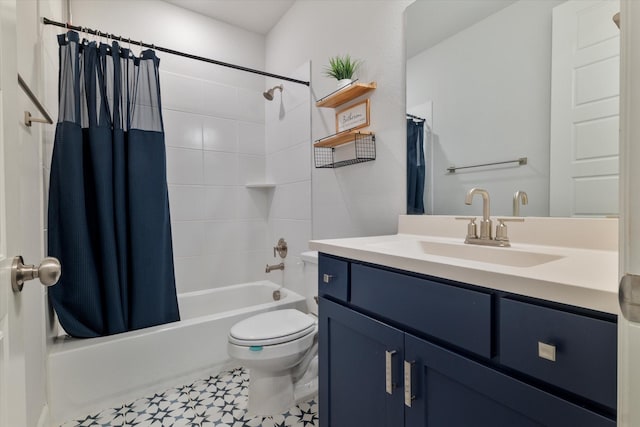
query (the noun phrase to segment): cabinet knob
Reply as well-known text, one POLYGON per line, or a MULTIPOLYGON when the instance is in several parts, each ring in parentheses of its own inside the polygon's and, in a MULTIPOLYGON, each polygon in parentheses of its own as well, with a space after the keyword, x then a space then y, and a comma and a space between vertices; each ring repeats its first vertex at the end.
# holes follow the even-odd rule
POLYGON ((540 358, 548 360, 554 362, 556 361, 556 347, 553 345, 547 344, 539 341, 538 344, 538 355, 540 358))
POLYGON ((325 283, 329 283, 334 277, 333 275, 327 274, 323 274, 323 282, 325 283))

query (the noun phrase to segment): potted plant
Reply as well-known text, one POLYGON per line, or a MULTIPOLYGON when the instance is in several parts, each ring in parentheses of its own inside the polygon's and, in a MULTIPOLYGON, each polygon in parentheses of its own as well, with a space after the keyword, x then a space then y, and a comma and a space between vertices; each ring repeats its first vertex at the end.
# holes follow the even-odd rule
POLYGON ((361 64, 361 61, 352 59, 349 54, 342 56, 337 56, 329 58, 329 66, 325 67, 325 74, 326 76, 335 78, 338 82, 338 89, 349 85, 352 81, 354 74, 361 64))

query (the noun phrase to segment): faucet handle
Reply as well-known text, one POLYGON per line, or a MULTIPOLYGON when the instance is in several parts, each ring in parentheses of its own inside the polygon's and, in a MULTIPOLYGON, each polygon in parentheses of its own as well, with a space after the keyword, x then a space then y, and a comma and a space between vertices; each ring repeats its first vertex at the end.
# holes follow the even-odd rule
POLYGON ((495 240, 501 242, 501 246, 505 246, 506 247, 510 246, 509 239, 507 233, 507 227, 505 222, 524 222, 524 218, 497 218, 498 223, 496 227, 496 233, 495 240))
POLYGON ((273 255, 275 259, 277 253, 282 259, 286 258, 288 250, 287 242, 286 242, 284 238, 280 238, 277 243, 273 248, 273 255))
POLYGON ((456 220, 466 220, 470 221, 468 225, 467 226, 467 234, 464 242, 468 242, 470 238, 471 239, 477 239, 477 224, 475 223, 476 219, 476 217, 455 217, 456 220))
POLYGON ((499 223, 510 222, 524 222, 525 220, 525 218, 519 217, 509 217, 505 218, 496 218, 499 223))

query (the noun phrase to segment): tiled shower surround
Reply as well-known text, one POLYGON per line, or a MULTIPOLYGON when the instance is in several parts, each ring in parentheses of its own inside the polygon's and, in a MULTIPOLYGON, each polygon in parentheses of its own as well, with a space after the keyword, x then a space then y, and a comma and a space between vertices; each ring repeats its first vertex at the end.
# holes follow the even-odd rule
POLYGON ((190 384, 177 387, 155 394, 75 420, 64 423, 61 427, 122 426, 176 427, 183 426, 221 427, 318 427, 318 406, 315 400, 299 404, 280 415, 271 417, 249 417, 246 412, 249 375, 245 368, 237 368, 190 384))

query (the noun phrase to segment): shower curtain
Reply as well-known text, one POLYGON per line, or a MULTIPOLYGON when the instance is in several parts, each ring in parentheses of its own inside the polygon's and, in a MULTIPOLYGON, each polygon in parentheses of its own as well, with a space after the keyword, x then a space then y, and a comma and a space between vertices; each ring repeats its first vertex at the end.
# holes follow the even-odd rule
POLYGON ((425 210, 424 205, 425 169, 424 146, 424 121, 417 122, 408 117, 407 122, 407 214, 424 214, 425 210))
POLYGON ((174 274, 171 233, 166 177, 166 162, 159 82, 159 60, 152 50, 145 50, 138 59, 115 42, 111 45, 80 40, 77 32, 59 35, 59 113, 51 168, 48 217, 48 253, 62 261, 62 274, 59 284, 48 291, 49 298, 65 331, 75 337, 103 336, 179 320, 174 274))

